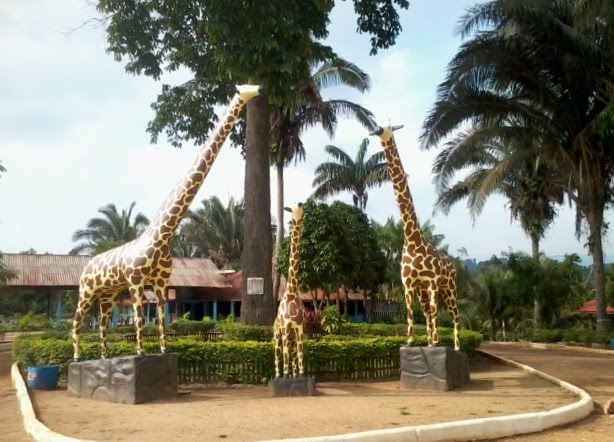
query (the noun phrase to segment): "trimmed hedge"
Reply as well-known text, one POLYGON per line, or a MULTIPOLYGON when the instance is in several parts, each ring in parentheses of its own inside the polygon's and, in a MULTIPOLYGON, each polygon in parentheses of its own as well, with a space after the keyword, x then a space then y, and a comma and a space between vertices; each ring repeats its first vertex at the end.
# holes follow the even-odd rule
MULTIPOLYGON (((272 342, 241 341, 202 341, 195 338, 180 338, 167 343, 168 351, 179 355, 179 382, 184 383, 201 383, 223 381, 231 383, 246 383, 251 384, 266 383, 274 371, 274 348, 272 342)), ((349 338, 336 339, 332 336, 322 340, 306 340, 304 344, 306 372, 315 375, 319 381, 332 380, 374 379, 398 376, 399 347, 407 342, 405 337, 349 338)), ((58 364, 64 377, 72 357, 72 344, 70 340, 41 336, 16 338, 13 344, 13 357, 22 366, 58 364)), ((461 331, 461 347, 468 352, 475 350, 481 342, 481 334, 470 331, 461 331)), ((134 354, 135 347, 133 342, 109 343, 109 357, 134 354)), ((99 359, 99 343, 81 343, 82 359, 99 359)), ((144 342, 146 354, 160 352, 158 342, 144 342)), ((440 337, 440 345, 453 345, 452 333, 443 333, 440 337)), ((416 345, 426 345, 426 336, 417 336, 416 345)))

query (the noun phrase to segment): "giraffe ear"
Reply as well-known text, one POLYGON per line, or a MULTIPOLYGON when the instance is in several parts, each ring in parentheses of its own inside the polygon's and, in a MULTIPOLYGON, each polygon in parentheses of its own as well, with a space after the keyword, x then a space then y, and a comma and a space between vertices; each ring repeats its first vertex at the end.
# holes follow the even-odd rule
POLYGON ((287 207, 284 207, 284 210, 288 212, 292 212, 292 209, 287 207))

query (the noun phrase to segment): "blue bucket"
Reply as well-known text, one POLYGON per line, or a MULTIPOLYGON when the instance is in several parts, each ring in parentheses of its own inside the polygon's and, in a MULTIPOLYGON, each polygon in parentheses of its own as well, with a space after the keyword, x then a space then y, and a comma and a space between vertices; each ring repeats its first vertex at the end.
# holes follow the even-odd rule
POLYGON ((57 388, 60 373, 59 369, 60 365, 47 365, 45 366, 33 366, 27 367, 27 384, 29 388, 37 390, 52 390, 57 388))

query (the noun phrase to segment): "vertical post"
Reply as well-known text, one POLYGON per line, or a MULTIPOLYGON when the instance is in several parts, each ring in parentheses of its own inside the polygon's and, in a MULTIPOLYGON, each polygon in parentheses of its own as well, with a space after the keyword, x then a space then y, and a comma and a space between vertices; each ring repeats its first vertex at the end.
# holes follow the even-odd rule
POLYGON ((149 323, 150 321, 150 305, 149 301, 146 301, 146 322, 149 323))
POLYGON ((217 320, 217 315, 218 311, 217 307, 217 301, 214 301, 213 304, 213 313, 212 311, 213 320, 217 320))
POLYGON ((61 322, 63 316, 62 305, 62 295, 63 294, 59 293, 58 294, 56 309, 56 322, 61 322))
POLYGON ((119 314, 118 305, 115 305, 113 308, 112 318, 111 323, 111 327, 112 329, 116 329, 118 325, 119 314))
POLYGON ((169 302, 166 302, 165 307, 166 305, 165 312, 165 316, 164 320, 165 324, 169 324, 170 322, 170 315, 169 306, 169 302))
POLYGON ((234 319, 235 318, 236 320, 235 309, 235 301, 230 301, 230 312, 234 319))

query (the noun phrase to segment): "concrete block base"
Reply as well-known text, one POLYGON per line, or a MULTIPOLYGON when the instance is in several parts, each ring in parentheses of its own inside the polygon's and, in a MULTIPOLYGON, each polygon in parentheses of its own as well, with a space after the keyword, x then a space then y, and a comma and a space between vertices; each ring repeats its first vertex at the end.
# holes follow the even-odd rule
POLYGON ((462 386, 470 381, 469 362, 466 354, 447 347, 413 347, 401 346, 400 354, 401 387, 407 389, 421 389, 445 391, 452 390, 462 386))
POLYGON ((67 391, 69 396, 119 403, 138 404, 162 398, 169 398, 176 397, 178 385, 177 368, 178 354, 154 354, 156 355, 125 356, 108 359, 82 361, 69 363, 68 372, 68 386, 67 391))
POLYGON ((299 396, 313 396, 316 392, 316 382, 314 376, 301 376, 297 377, 280 377, 271 379, 268 384, 271 389, 272 395, 274 397, 299 396))

